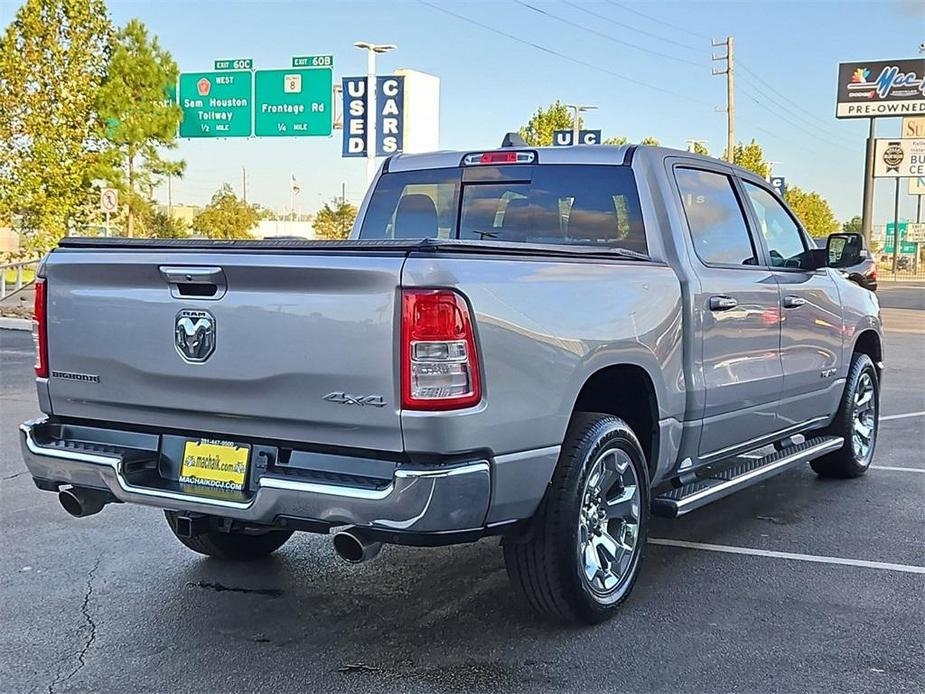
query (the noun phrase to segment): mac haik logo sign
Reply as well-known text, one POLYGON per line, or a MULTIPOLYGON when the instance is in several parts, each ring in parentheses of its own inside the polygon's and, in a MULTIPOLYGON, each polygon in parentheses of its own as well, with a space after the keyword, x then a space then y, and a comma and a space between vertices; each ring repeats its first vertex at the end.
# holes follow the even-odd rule
POLYGON ((839 65, 836 118, 862 118, 925 115, 925 58, 919 59, 843 63, 839 65))

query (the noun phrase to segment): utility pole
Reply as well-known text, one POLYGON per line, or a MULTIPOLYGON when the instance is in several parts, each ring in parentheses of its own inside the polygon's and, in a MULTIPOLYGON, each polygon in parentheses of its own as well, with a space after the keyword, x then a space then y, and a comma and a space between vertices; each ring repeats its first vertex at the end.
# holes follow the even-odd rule
POLYGON ((566 108, 571 108, 573 112, 572 141, 571 143, 573 146, 579 144, 580 120, 580 113, 591 110, 596 110, 597 106, 592 105, 572 104, 565 104, 566 108))
POLYGON ((734 163, 735 132, 735 106, 734 83, 734 42, 733 37, 729 36, 724 41, 712 40, 712 47, 726 47, 726 55, 719 55, 711 54, 712 62, 720 62, 725 61, 725 69, 712 68, 712 75, 726 75, 727 97, 726 111, 727 115, 727 154, 726 158, 728 162, 734 163))
POLYGON ((376 172, 376 131, 378 116, 376 100, 376 55, 398 48, 393 44, 375 44, 367 42, 355 42, 353 46, 367 51, 367 130, 366 134, 367 178, 368 186, 372 181, 376 172))
POLYGON ((167 191, 168 199, 167 210, 168 218, 172 218, 172 175, 168 172, 167 179, 167 191))
POLYGON ((866 144, 862 205, 862 233, 868 246, 870 245, 872 234, 872 214, 874 191, 874 185, 873 172, 876 142, 876 118, 869 119, 869 132, 866 144))
POLYGON ((242 192, 243 202, 247 205, 247 183, 246 168, 242 166, 242 192))

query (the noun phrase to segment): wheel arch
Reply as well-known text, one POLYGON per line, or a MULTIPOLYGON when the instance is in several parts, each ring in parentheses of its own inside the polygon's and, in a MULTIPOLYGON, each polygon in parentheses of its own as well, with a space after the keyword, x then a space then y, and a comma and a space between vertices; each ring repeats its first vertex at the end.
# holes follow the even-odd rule
POLYGON ((615 415, 623 419, 632 429, 637 436, 646 458, 650 474, 654 474, 659 457, 659 406, 656 385, 648 371, 639 365, 628 363, 605 366, 587 376, 576 398, 571 414, 593 412, 615 415))
POLYGON ((878 378, 882 376, 882 341, 878 332, 871 329, 861 331, 855 340, 851 355, 858 353, 866 354, 874 363, 878 378))

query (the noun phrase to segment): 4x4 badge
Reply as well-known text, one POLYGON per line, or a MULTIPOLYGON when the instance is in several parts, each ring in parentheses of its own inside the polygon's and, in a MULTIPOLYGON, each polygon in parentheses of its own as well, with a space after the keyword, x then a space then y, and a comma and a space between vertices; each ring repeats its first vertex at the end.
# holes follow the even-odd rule
POLYGON ((365 406, 384 407, 386 403, 383 396, 379 395, 371 395, 357 396, 341 392, 332 392, 323 397, 324 400, 332 403, 350 405, 365 406))

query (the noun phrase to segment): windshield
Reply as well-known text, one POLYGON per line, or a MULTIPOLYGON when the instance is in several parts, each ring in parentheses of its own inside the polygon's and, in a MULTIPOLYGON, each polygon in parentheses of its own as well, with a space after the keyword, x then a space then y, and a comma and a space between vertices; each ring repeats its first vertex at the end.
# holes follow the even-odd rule
POLYGON ((484 240, 527 243, 595 246, 626 249, 646 254, 647 248, 635 182, 630 167, 590 165, 534 165, 536 166, 479 167, 477 180, 467 181, 467 169, 453 168, 391 173, 382 176, 371 200, 360 233, 360 239, 409 239, 426 238, 484 240))

